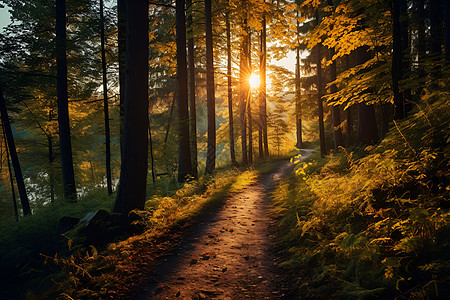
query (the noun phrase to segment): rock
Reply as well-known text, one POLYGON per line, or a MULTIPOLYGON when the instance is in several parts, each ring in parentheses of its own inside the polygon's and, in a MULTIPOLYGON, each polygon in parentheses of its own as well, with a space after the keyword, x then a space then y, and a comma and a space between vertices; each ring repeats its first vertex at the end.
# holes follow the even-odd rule
POLYGON ((124 234, 128 227, 128 222, 127 218, 120 214, 110 214, 104 210, 99 210, 97 211, 88 213, 87 215, 80 220, 80 224, 85 224, 85 226, 81 231, 80 229, 80 234, 86 237, 86 244, 90 245, 99 246, 105 245, 110 242, 116 237, 120 235, 124 234))
POLYGON ((64 217, 60 218, 58 226, 58 233, 61 234, 73 229, 80 221, 80 219, 78 218, 67 217, 64 217))
POLYGON ((87 224, 85 225, 87 226, 91 221, 102 220, 108 215, 108 212, 104 210, 96 210, 98 211, 93 211, 88 213, 80 220, 80 224, 83 223, 87 224))

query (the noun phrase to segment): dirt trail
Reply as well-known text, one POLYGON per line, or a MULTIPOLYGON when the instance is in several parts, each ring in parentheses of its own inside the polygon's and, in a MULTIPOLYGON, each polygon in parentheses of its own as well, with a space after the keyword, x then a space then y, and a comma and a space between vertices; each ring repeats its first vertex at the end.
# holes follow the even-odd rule
MULTIPOLYGON (((239 192, 229 196, 224 205, 213 212, 201 223, 193 227, 187 236, 179 243, 174 251, 166 256, 145 285, 134 294, 133 299, 269 299, 278 299, 285 298, 288 288, 282 285, 287 283, 281 271, 277 267, 277 257, 274 252, 275 243, 274 239, 275 221, 270 217, 268 195, 276 182, 293 167, 293 163, 283 162, 274 172, 262 176, 253 184, 239 192)), ((310 152, 301 152, 304 157, 310 152)))

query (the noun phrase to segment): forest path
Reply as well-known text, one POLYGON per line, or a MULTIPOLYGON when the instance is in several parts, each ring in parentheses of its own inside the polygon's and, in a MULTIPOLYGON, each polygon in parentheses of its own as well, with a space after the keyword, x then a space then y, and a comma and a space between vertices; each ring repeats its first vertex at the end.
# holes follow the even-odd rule
MULTIPOLYGON (((288 282, 277 265, 278 259, 275 249, 276 243, 274 234, 276 230, 276 222, 270 215, 270 193, 277 181, 293 169, 293 163, 284 161, 273 172, 259 176, 256 182, 236 193, 230 195, 225 201, 224 205, 213 212, 202 222, 193 227, 190 231, 171 253, 165 256, 144 285, 134 293, 133 299, 270 299, 285 299, 285 295, 289 287, 285 286, 288 282)), ((312 151, 302 150, 302 159, 306 158, 312 151)))

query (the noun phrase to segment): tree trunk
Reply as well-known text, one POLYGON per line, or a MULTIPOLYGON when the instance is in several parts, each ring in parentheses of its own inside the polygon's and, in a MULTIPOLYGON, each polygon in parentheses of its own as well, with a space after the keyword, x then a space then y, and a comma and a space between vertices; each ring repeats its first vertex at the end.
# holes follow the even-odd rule
POLYGON ((126 25, 127 21, 126 16, 126 0, 117 0, 118 32, 118 56, 119 78, 119 120, 120 142, 121 158, 123 152, 122 147, 123 143, 124 119, 124 103, 126 94, 125 89, 125 71, 126 49, 126 25))
POLYGON ((74 173, 70 130, 68 106, 67 68, 66 53, 66 11, 65 0, 56 0, 56 53, 57 75, 57 89, 58 117, 60 146, 64 190, 64 195, 67 201, 72 202, 76 202, 76 190, 74 173))
MULTIPOLYGON (((50 133, 46 133, 48 150, 48 157, 50 168, 48 175, 49 176, 50 194, 50 200, 52 204, 55 202, 55 192, 54 175, 53 166, 54 158, 53 145, 53 141, 52 134, 50 133)), ((49 122, 53 121, 52 114, 53 110, 51 108, 49 111, 48 120, 49 122)))
POLYGON ((405 116, 404 112, 404 108, 403 93, 400 93, 399 88, 399 82, 402 78, 402 47, 401 38, 400 15, 400 0, 393 0, 392 14, 393 18, 393 48, 392 71, 393 90, 394 98, 394 120, 403 119, 405 116))
MULTIPOLYGON (((417 52, 417 74, 419 79, 423 79, 426 75, 424 68, 424 59, 426 56, 426 44, 425 40, 426 36, 425 27, 426 29, 425 21, 426 17, 424 5, 424 0, 414 0, 413 3, 414 4, 415 20, 417 23, 417 40, 416 44, 417 52)), ((422 87, 420 87, 415 91, 418 99, 420 97, 422 91, 422 87)))
POLYGON ((189 110, 190 132, 190 140, 192 164, 192 175, 194 178, 198 178, 198 171, 197 148, 197 128, 196 124, 197 120, 196 113, 196 94, 195 71, 195 52, 194 48, 193 23, 193 16, 192 0, 188 0, 187 3, 189 11, 187 22, 188 30, 188 55, 189 77, 189 110))
POLYGON ((392 114, 393 108, 391 103, 389 103, 385 102, 381 104, 382 115, 381 130, 381 135, 383 139, 386 135, 389 129, 389 122, 393 121, 392 120, 392 114))
POLYGON ((168 136, 170 131, 170 129, 172 118, 174 108, 175 104, 176 96, 174 96, 172 100, 172 103, 170 109, 169 116, 167 124, 166 132, 165 134, 164 145, 166 145, 168 140, 168 136))
POLYGON ((444 1, 444 8, 445 28, 445 56, 447 61, 450 61, 450 2, 448 1, 444 1))
POLYGON ((414 2, 416 7, 417 15, 418 28, 417 47, 419 64, 420 66, 420 63, 424 58, 426 54, 426 50, 425 35, 426 37, 425 28, 425 21, 426 17, 425 13, 424 2, 426 0, 415 0, 414 2))
POLYGON ((241 132, 242 158, 242 163, 244 166, 248 165, 247 139, 247 115, 246 110, 247 106, 246 104, 248 92, 248 67, 247 58, 246 54, 248 45, 247 44, 247 21, 248 20, 244 19, 242 27, 241 47, 240 52, 239 75, 239 86, 240 108, 241 132))
POLYGON ((346 110, 347 131, 347 135, 346 142, 347 147, 349 147, 352 143, 353 126, 353 122, 352 109, 353 105, 351 106, 349 106, 346 110))
POLYGON ((153 147, 152 137, 151 130, 150 120, 149 119, 148 131, 149 143, 150 159, 152 175, 152 180, 153 184, 155 184, 156 178, 154 164, 153 147))
POLYGON ((103 0, 100 0, 100 25, 101 47, 102 71, 103 86, 104 108, 105 137, 105 149, 106 157, 105 161, 106 169, 106 173, 107 187, 108 195, 112 195, 111 162, 111 144, 110 137, 109 114, 108 101, 107 78, 107 70, 105 50, 104 20, 103 5, 103 0))
POLYGON ((12 132, 8 114, 6 106, 6 102, 3 95, 2 87, 0 85, 0 109, 1 119, 3 126, 4 134, 6 138, 7 142, 7 146, 10 153, 17 185, 21 201, 21 203, 24 215, 31 215, 31 210, 27 194, 20 165, 12 132))
POLYGON ((295 77, 296 107, 295 105, 296 111, 295 110, 296 119, 296 139, 297 141, 296 146, 299 150, 303 147, 302 134, 302 127, 301 104, 301 81, 300 70, 300 53, 299 45, 296 50, 296 62, 295 73, 295 77))
POLYGON ((266 64, 265 41, 265 15, 263 12, 263 19, 262 24, 263 28, 260 33, 260 76, 259 99, 259 130, 258 137, 259 157, 264 157, 264 131, 266 96, 266 64))
MULTIPOLYGON (((340 106, 333 105, 332 110, 333 133, 334 141, 334 150, 337 151, 339 147, 343 147, 344 143, 343 144, 343 139, 341 127, 340 110, 340 106)), ((332 82, 336 80, 336 62, 332 61, 334 62, 330 65, 330 82, 332 82)), ((337 87, 334 83, 330 88, 330 91, 332 94, 337 92, 337 87)), ((334 48, 329 49, 330 60, 334 56, 335 52, 334 48)))
POLYGON ((176 0, 176 32, 177 54, 177 68, 178 90, 177 95, 179 131, 179 154, 178 177, 178 181, 181 182, 185 181, 187 177, 193 175, 191 159, 190 145, 189 126, 188 97, 188 93, 187 78, 188 74, 187 69, 186 46, 185 0, 176 0))
MULTIPOLYGON (((406 69, 402 69, 402 62, 403 54, 406 53, 408 35, 407 22, 400 23, 400 14, 403 13, 403 17, 407 17, 402 10, 405 9, 404 5, 406 4, 403 0, 399 0, 403 3, 393 3, 393 18, 393 51, 392 72, 393 88, 394 100, 399 106, 394 106, 390 103, 384 102, 380 104, 382 117, 381 124, 381 137, 384 138, 389 130, 389 124, 393 118, 393 113, 404 116, 406 112, 403 97, 403 93, 399 93, 399 76, 401 76, 406 69), (406 26, 406 35, 405 32, 403 26, 406 26), (397 40, 401 38, 401 41, 397 40), (401 50, 399 49, 401 44, 401 50)), ((368 138, 365 143, 372 143, 368 138)))
POLYGON ((430 22, 431 44, 431 56, 439 56, 442 52, 441 46, 442 44, 442 20, 441 15, 442 9, 440 0, 429 0, 430 18, 430 22))
MULTIPOLYGON (((13 204, 15 216, 16 223, 17 222, 19 221, 19 216, 18 207, 17 203, 13 177, 12 170, 10 162, 10 158, 9 154, 8 145, 6 140, 6 136, 4 127, 2 125, 3 129, 3 134, 5 145, 5 150, 7 157, 7 162, 9 177, 11 188, 13 204)), ((3 159, 0 160, 3 161, 3 159)))
MULTIPOLYGON (((407 0, 400 0, 400 20, 401 38, 402 60, 402 78, 409 78, 411 75, 411 59, 410 50, 409 25, 409 18, 408 13, 407 0)), ((408 111, 412 109, 410 101, 411 99, 411 89, 407 88, 403 90, 404 112, 405 118, 408 111)))
MULTIPOLYGON (((53 160, 49 160, 50 166, 49 180, 50 188, 50 199, 51 203, 54 203, 55 201, 55 186, 53 170, 53 160)), ((49 157, 53 156, 52 140, 51 136, 48 136, 48 137, 49 157)))
MULTIPOLYGON (((248 159, 250 164, 254 163, 253 162, 253 123, 251 107, 251 100, 252 94, 251 87, 249 86, 247 102, 248 124, 248 159)), ((248 36, 248 46, 247 51, 248 65, 249 75, 251 76, 252 72, 251 53, 251 34, 249 31, 248 36)))
POLYGON ((321 58, 322 58, 320 49, 322 45, 318 44, 320 45, 316 45, 316 53, 317 79, 318 104, 319 124, 319 133, 320 147, 321 155, 322 157, 326 155, 327 153, 325 140, 324 125, 323 113, 322 90, 322 77, 321 58))
MULTIPOLYGON (((337 151, 339 147, 343 147, 343 139, 341 127, 340 112, 340 106, 333 106, 332 109, 333 136, 334 138, 334 150, 337 151)), ((336 62, 334 60, 330 66, 330 83, 336 80, 337 73, 336 68, 336 62)), ((329 52, 330 60, 332 60, 335 54, 335 49, 330 47, 329 52)), ((330 88, 330 91, 332 94, 337 92, 337 87, 334 83, 330 88)), ((333 0, 328 0, 327 4, 333 8, 333 0)))
POLYGON ((234 129, 233 105, 232 82, 232 65, 231 42, 231 32, 230 19, 228 9, 226 12, 226 25, 227 47, 227 83, 228 101, 229 123, 230 148, 231 162, 233 166, 237 166, 237 163, 235 153, 234 129))
MULTIPOLYGON (((375 111, 373 105, 368 105, 364 103, 358 103, 358 119, 359 123, 358 132, 358 141, 363 144, 375 144, 379 139, 376 120, 375 111)), ((357 61, 357 65, 365 63, 369 59, 369 55, 368 51, 366 47, 361 47, 356 50, 357 61)))
POLYGON ((124 130, 123 143, 122 147, 123 151, 119 186, 116 201, 114 207, 114 212, 122 213, 127 216, 130 211, 134 209, 143 209, 146 198, 146 188, 148 164, 148 67, 148 0, 128 0, 126 4, 127 6, 127 33, 126 72, 125 76, 126 84, 126 95, 124 105, 124 130))
POLYGON ((207 98, 208 126, 207 149, 207 156, 205 173, 210 175, 215 168, 216 152, 216 131, 215 96, 214 75, 213 54, 213 48, 212 25, 211 0, 205 0, 205 21, 206 43, 206 80, 207 98))
POLYGON ((267 101, 266 80, 267 52, 266 39, 267 35, 266 28, 266 18, 265 14, 263 14, 261 38, 262 55, 262 59, 261 78, 262 78, 261 83, 262 84, 261 91, 261 108, 262 106, 261 117, 262 121, 261 122, 263 136, 264 156, 269 156, 268 134, 267 121, 267 101))
POLYGON ((361 143, 366 145, 369 144, 375 144, 378 140, 378 134, 374 106, 372 105, 367 105, 364 103, 359 103, 358 106, 359 126, 359 130, 358 139, 361 143))
MULTIPOLYGON (((351 105, 345 110, 346 114, 346 119, 347 123, 346 130, 347 128, 346 145, 348 148, 353 142, 352 138, 353 134, 353 123, 352 107, 355 105, 351 105)), ((350 54, 344 57, 345 70, 348 70, 350 67, 350 54)))

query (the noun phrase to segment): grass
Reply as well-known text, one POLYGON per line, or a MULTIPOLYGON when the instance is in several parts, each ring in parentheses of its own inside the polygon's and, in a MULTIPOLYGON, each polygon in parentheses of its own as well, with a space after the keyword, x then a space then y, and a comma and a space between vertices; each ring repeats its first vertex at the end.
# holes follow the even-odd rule
POLYGON ((42 208, 32 216, 23 219, 17 223, 4 224, 0 229, 0 253, 4 288, 6 295, 11 298, 41 298, 86 299, 112 297, 125 294, 143 278, 143 274, 149 271, 152 261, 157 260, 158 256, 172 246, 170 240, 181 234, 185 228, 200 218, 208 211, 219 206, 229 193, 239 191, 255 181, 259 174, 272 170, 276 162, 260 161, 255 168, 244 169, 234 168, 217 170, 213 176, 204 176, 198 180, 179 185, 163 179, 155 185, 150 186, 149 190, 153 195, 148 198, 144 210, 135 212, 139 217, 135 225, 140 228, 144 228, 143 232, 109 244, 104 250, 82 244, 82 239, 77 237, 77 232, 73 231, 61 236, 57 231, 59 219, 64 216, 83 217, 87 212, 102 209, 109 211, 114 201, 114 195, 109 197, 102 191, 94 191, 79 200, 77 204, 62 203, 42 208))
POLYGON ((380 145, 359 149, 358 153, 342 151, 326 158, 312 157, 296 167, 296 172, 281 182, 274 194, 274 210, 280 217, 280 224, 284 231, 283 240, 284 246, 289 249, 290 256, 282 265, 297 274, 300 297, 309 299, 329 297, 351 299, 402 298, 435 298, 450 294, 450 242, 449 151, 449 136, 448 123, 444 121, 450 118, 448 102, 441 100, 429 105, 426 109, 418 110, 408 118, 395 124, 380 145))
POLYGON ((104 191, 100 190, 96 190, 78 200, 77 204, 61 203, 47 206, 37 211, 31 216, 24 217, 18 222, 5 223, 0 226, 0 265, 2 270, 0 281, 4 286, 2 289, 8 296, 8 291, 14 292, 24 281, 32 289, 39 290, 48 287, 48 272, 53 272, 52 268, 43 267, 40 253, 45 253, 52 255, 58 251, 66 248, 66 240, 59 235, 58 230, 58 223, 60 218, 64 216, 79 217, 83 217, 87 212, 100 209, 104 209, 109 210, 114 200, 113 197, 108 197, 104 191))

